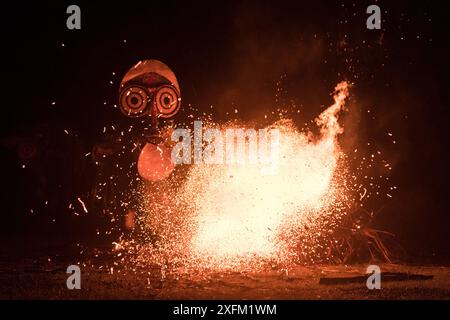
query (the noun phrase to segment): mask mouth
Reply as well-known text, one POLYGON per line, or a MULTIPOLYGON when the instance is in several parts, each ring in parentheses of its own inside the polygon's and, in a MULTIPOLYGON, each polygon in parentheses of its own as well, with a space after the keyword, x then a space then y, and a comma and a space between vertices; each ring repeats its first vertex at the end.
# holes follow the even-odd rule
POLYGON ((171 159, 171 151, 168 147, 163 144, 146 143, 140 154, 138 159, 137 166, 138 172, 140 176, 148 181, 157 181, 162 180, 168 177, 172 172, 174 170, 175 166, 171 159))

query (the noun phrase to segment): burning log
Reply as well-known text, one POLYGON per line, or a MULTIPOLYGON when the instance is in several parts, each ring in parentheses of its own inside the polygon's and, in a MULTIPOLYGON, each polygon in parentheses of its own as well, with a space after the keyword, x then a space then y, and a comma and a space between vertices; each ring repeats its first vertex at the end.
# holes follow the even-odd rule
MULTIPOLYGON (((413 274, 403 273, 385 272, 381 274, 381 278, 385 281, 407 281, 412 280, 416 281, 431 280, 435 276, 431 275, 413 274)), ((324 277, 319 279, 319 284, 326 285, 348 284, 353 283, 360 283, 365 284, 368 276, 354 276, 352 277, 324 277)))

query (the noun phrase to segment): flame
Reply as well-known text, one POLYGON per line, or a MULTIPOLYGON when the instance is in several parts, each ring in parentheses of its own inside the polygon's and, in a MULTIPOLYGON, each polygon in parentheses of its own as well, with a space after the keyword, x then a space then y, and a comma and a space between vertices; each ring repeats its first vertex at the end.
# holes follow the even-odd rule
MULTIPOLYGON (((159 250, 172 258, 176 256, 196 267, 222 268, 253 267, 255 261, 287 261, 315 251, 318 245, 317 239, 336 223, 344 213, 347 200, 345 191, 346 181, 345 170, 341 170, 344 162, 344 156, 338 145, 337 136, 344 131, 338 121, 338 115, 345 105, 345 100, 349 94, 347 81, 337 84, 333 97, 335 102, 317 117, 316 122, 320 130, 320 136, 314 139, 310 132, 301 132, 290 120, 281 120, 269 127, 280 130, 279 155, 275 174, 263 174, 261 164, 210 165, 202 164, 192 166, 181 187, 173 197, 168 213, 162 214, 156 209, 148 216, 152 231, 160 234, 159 250)), ((147 204, 155 207, 154 201, 147 196, 147 204)), ((233 126, 229 125, 220 129, 225 130, 233 126)))

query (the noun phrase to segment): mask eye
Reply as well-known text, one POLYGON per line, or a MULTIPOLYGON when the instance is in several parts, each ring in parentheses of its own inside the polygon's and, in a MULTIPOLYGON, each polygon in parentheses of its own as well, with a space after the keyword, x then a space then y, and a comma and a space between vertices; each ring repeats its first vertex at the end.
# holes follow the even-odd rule
POLYGON ((149 110, 148 104, 149 105, 150 96, 144 88, 137 86, 131 86, 124 89, 121 94, 120 99, 120 108, 123 114, 130 117, 139 117, 145 115, 149 110))
POLYGON ((177 90, 173 86, 169 85, 165 85, 157 89, 154 99, 154 106, 156 113, 159 117, 165 118, 169 118, 175 115, 178 111, 180 107, 181 103, 181 99, 177 90))

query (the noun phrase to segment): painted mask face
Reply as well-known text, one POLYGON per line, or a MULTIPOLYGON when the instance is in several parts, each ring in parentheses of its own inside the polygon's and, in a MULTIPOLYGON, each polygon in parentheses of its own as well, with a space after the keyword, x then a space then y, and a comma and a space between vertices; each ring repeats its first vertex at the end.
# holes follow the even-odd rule
POLYGON ((120 108, 123 114, 129 117, 139 117, 147 115, 159 118, 171 118, 179 111, 181 104, 181 98, 179 86, 176 78, 173 72, 163 63, 157 60, 143 60, 138 63, 129 70, 123 78, 120 85, 119 100, 120 108))

